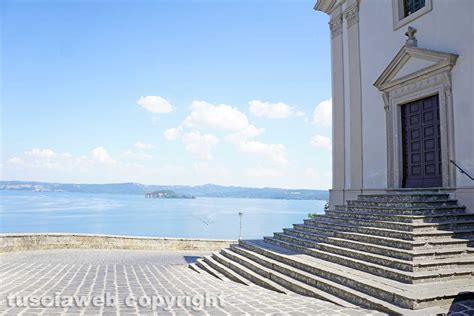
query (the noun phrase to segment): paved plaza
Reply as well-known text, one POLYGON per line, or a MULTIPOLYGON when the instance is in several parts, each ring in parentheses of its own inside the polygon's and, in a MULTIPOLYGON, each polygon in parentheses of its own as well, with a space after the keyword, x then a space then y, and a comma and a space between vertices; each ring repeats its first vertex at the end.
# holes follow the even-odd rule
POLYGON ((63 314, 88 315, 157 315, 263 315, 267 314, 282 315, 381 315, 380 313, 361 309, 348 309, 324 301, 297 295, 286 295, 273 292, 257 286, 247 286, 228 281, 221 281, 207 274, 199 274, 188 268, 187 264, 193 262, 199 257, 210 254, 206 252, 178 252, 103 250, 46 250, 42 251, 19 252, 0 254, 0 315, 59 315, 63 314), (67 298, 104 298, 108 295, 119 297, 113 304, 99 306, 91 304, 87 307, 68 304, 67 298), (45 297, 49 298, 43 307, 34 300, 45 297), (208 299, 210 304, 192 305, 200 300, 202 302, 208 299), (153 311, 152 303, 156 303, 153 311))

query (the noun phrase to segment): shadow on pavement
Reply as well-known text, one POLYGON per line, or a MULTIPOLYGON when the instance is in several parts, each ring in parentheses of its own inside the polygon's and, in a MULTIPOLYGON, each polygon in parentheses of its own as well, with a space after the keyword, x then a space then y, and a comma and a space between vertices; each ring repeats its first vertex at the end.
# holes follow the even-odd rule
POLYGON ((470 315, 474 315, 474 292, 460 292, 456 297, 452 303, 450 309, 448 313, 448 315, 453 316, 470 315))
POLYGON ((201 256, 183 256, 184 260, 189 264, 193 263, 197 261, 197 259, 202 258, 201 256))

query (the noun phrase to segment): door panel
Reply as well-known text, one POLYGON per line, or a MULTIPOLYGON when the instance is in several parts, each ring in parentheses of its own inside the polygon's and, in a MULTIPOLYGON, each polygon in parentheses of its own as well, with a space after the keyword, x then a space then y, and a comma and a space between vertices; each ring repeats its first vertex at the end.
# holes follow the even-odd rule
POLYGON ((412 188, 421 187, 442 187, 441 160, 440 127, 438 95, 412 102, 401 106, 402 121, 403 163, 403 187, 412 188))

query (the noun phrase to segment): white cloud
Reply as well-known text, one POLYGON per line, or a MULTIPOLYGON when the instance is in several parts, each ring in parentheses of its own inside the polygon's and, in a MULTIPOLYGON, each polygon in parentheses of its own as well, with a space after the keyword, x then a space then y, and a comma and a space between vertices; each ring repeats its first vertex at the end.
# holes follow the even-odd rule
POLYGON ((314 135, 311 139, 311 145, 317 148, 322 148, 326 149, 331 150, 332 147, 330 138, 320 135, 314 135))
POLYGON ((166 139, 171 141, 175 140, 179 138, 181 132, 181 128, 171 128, 166 130, 165 129, 164 135, 166 139))
POLYGON ((246 175, 250 177, 262 178, 263 177, 280 177, 284 175, 284 174, 285 173, 278 169, 273 168, 257 167, 255 168, 250 168, 246 170, 246 175))
MULTIPOLYGON (((75 156, 68 153, 64 153, 55 151, 55 156, 40 154, 37 158, 30 154, 41 152, 30 150, 19 155, 11 157, 5 161, 5 165, 2 166, 0 174, 3 179, 12 179, 29 181, 34 180, 52 182, 77 183, 135 182, 155 184, 159 181, 168 184, 178 184, 189 183, 189 178, 195 184, 203 183, 203 179, 191 178, 195 173, 181 166, 164 164, 157 166, 153 165, 149 167, 133 162, 129 162, 112 159, 104 147, 97 147, 86 155, 75 156), (111 161, 115 163, 106 163, 111 161)), ((135 152, 131 155, 141 154, 135 152)), ((205 179, 205 174, 201 176, 205 179)))
POLYGON ((150 160, 154 157, 153 156, 143 151, 133 151, 129 150, 124 153, 124 155, 125 157, 133 160, 140 160, 144 161, 146 160, 150 160))
POLYGON ((7 160, 9 174, 16 175, 15 178, 30 180, 35 179, 61 178, 66 175, 71 175, 74 183, 74 178, 82 176, 89 171, 91 175, 100 174, 103 170, 108 170, 122 166, 113 159, 104 147, 100 146, 92 150, 89 155, 74 156, 69 153, 62 153, 51 150, 39 149, 26 150, 22 156, 17 157, 13 157, 7 160))
POLYGON ((179 127, 168 129, 164 131, 165 138, 169 140, 175 140, 179 139, 184 143, 186 150, 201 159, 209 160, 213 158, 211 152, 218 142, 218 138, 210 134, 205 134, 205 131, 210 130, 217 132, 230 132, 225 136, 225 140, 234 144, 239 147, 240 143, 256 137, 262 134, 266 130, 257 127, 249 123, 247 116, 236 108, 229 105, 222 104, 216 105, 203 101, 198 101, 194 100, 191 105, 191 113, 187 116, 179 127))
POLYGON ((139 141, 137 141, 134 145, 134 147, 140 150, 150 150, 154 148, 155 148, 155 146, 151 144, 143 143, 139 141))
MULTIPOLYGON (((54 169, 58 169, 63 167, 62 161, 70 160, 72 157, 72 155, 68 153, 59 153, 51 149, 44 149, 34 148, 23 153, 23 156, 19 157, 13 157, 7 160, 6 163, 11 166, 28 168, 34 166, 41 166, 44 168, 49 170, 54 169)), ((71 165, 66 164, 65 167, 71 168, 71 165)))
POLYGON ((29 151, 25 151, 25 155, 32 157, 39 158, 53 158, 58 155, 57 154, 57 153, 50 149, 41 149, 35 148, 29 151))
POLYGON ((258 117, 262 117, 272 119, 280 119, 289 117, 293 115, 299 116, 303 116, 305 113, 295 111, 294 107, 288 105, 282 102, 273 103, 257 100, 253 100, 249 102, 249 109, 252 114, 258 117))
POLYGON ((313 122, 318 125, 322 127, 331 127, 332 125, 332 100, 330 97, 330 99, 323 101, 316 106, 314 110, 313 118, 313 122))
POLYGON ((217 166, 213 164, 212 165, 205 161, 194 162, 193 167, 194 171, 196 175, 207 177, 218 181, 224 177, 227 177, 231 175, 231 174, 230 170, 226 168, 221 166, 217 166))
POLYGON ((213 135, 209 134, 202 134, 198 131, 194 131, 183 134, 182 140, 185 145, 186 150, 200 159, 207 160, 212 160, 213 158, 211 151, 216 146, 219 141, 218 138, 213 135))
POLYGON ((171 104, 165 99, 159 96, 142 96, 135 102, 139 105, 148 111, 154 113, 168 113, 173 111, 173 108, 171 104))
POLYGON ((21 165, 25 164, 24 160, 21 158, 15 157, 13 157, 9 159, 8 158, 7 163, 15 165, 21 165))
POLYGON ((267 144, 256 141, 243 141, 238 144, 238 150, 243 153, 254 154, 260 155, 266 157, 270 159, 272 163, 279 165, 283 165, 287 163, 286 153, 286 149, 284 145, 280 144, 267 144))
POLYGON ((104 147, 100 146, 92 150, 92 159, 97 162, 105 164, 110 164, 115 163, 115 160, 113 159, 112 158, 104 147))
POLYGON ((239 142, 244 141, 251 138, 254 138, 264 133, 265 129, 263 128, 258 128, 253 125, 248 125, 245 129, 236 133, 234 133, 227 135, 225 139, 230 142, 239 142))
POLYGON ((307 177, 306 178, 314 180, 315 182, 313 185, 314 187, 327 189, 331 187, 332 179, 332 172, 330 169, 326 171, 322 171, 311 167, 304 169, 304 173, 307 177))
POLYGON ((151 160, 153 157, 150 153, 151 150, 155 148, 155 146, 151 144, 144 143, 140 141, 138 141, 134 144, 133 148, 124 152, 123 156, 131 160, 140 160, 142 161, 151 160))
POLYGON ((192 110, 189 116, 186 117, 183 123, 185 126, 195 129, 209 129, 232 132, 240 131, 246 128, 249 124, 247 116, 236 108, 225 104, 214 105, 204 101, 193 101, 191 107, 192 110))
POLYGON ((306 168, 305 170, 305 174, 308 176, 314 177, 314 176, 318 175, 317 171, 313 168, 309 167, 311 168, 306 168))
POLYGON ((58 153, 53 151, 49 149, 32 149, 24 152, 23 156, 19 157, 13 157, 7 160, 6 164, 9 168, 5 169, 10 171, 17 168, 24 169, 37 168, 41 168, 50 172, 54 170, 63 170, 68 168, 71 170, 77 171, 74 165, 76 159, 68 153, 58 153))

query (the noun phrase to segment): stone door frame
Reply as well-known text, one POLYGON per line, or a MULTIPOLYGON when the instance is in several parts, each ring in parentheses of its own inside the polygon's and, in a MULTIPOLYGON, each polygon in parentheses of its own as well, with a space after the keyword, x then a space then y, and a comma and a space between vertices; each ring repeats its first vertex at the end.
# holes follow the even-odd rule
POLYGON ((438 95, 439 100, 440 120, 442 179, 442 186, 451 188, 456 186, 456 172, 449 160, 455 160, 453 102, 452 91, 451 70, 457 60, 457 55, 426 50, 414 47, 404 46, 378 79, 374 85, 382 92, 386 117, 387 155, 387 188, 403 188, 403 168, 402 129, 401 106, 408 103, 431 96, 438 95), (434 62, 429 66, 399 78, 395 78, 398 73, 411 58, 417 58, 434 62))

